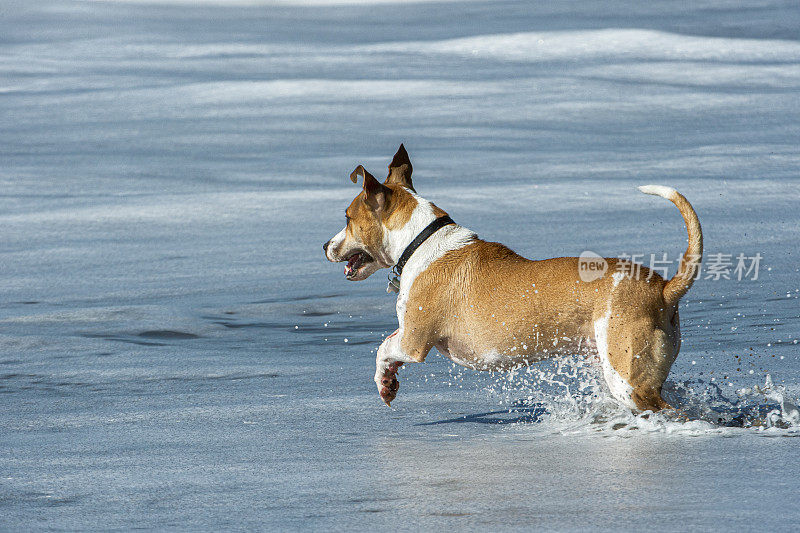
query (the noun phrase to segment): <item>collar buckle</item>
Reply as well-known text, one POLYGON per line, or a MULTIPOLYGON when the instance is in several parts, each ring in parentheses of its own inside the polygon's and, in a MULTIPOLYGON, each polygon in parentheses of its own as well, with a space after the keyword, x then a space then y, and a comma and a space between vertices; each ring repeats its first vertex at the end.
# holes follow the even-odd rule
POLYGON ((393 277, 391 272, 388 276, 387 293, 399 293, 400 287, 400 279, 395 275, 393 277))

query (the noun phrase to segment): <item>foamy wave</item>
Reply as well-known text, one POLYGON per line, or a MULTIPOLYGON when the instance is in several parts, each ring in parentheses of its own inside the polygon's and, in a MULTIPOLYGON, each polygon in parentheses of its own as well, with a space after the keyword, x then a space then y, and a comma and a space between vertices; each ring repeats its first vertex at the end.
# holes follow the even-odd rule
POLYGON ((430 42, 389 43, 367 47, 376 51, 394 50, 400 52, 422 52, 454 54, 526 62, 610 59, 617 61, 634 59, 641 60, 673 60, 720 61, 740 63, 753 62, 796 62, 800 57, 800 43, 792 41, 755 39, 739 39, 682 35, 659 31, 635 29, 604 29, 602 30, 535 32, 487 35, 430 42))

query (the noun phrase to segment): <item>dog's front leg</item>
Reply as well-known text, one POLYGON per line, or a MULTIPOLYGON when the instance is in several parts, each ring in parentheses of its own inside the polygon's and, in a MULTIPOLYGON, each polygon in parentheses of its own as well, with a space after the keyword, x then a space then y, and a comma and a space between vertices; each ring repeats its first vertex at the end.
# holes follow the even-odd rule
POLYGON ((386 338, 378 349, 376 360, 375 382, 382 400, 388 405, 396 397, 399 385, 396 375, 399 367, 408 362, 423 362, 430 348, 421 350, 415 349, 403 350, 404 333, 400 330, 396 330, 393 334, 386 338))

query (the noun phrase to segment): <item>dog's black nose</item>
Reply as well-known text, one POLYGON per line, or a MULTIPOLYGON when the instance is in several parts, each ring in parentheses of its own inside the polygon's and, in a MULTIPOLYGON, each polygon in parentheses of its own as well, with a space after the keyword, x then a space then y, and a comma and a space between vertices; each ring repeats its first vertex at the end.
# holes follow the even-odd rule
POLYGON ((323 244, 323 249, 326 254, 330 241, 327 242, 323 244))

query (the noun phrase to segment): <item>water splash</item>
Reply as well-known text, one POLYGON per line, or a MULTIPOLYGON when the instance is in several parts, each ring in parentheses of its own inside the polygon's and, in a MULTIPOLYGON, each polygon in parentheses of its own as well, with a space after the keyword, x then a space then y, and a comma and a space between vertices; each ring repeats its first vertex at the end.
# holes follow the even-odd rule
MULTIPOLYGON (((604 383, 599 366, 584 356, 571 356, 503 373, 493 373, 478 386, 494 402, 512 413, 524 413, 534 409, 540 414, 532 420, 521 419, 521 424, 535 425, 543 430, 566 434, 593 432, 608 432, 616 436, 629 436, 646 433, 697 435, 718 433, 755 432, 767 435, 800 435, 800 408, 785 387, 774 384, 770 375, 766 375, 764 384, 727 391, 714 382, 701 379, 665 382, 663 395, 676 409, 657 413, 647 412, 635 414, 612 398, 604 383)), ((465 388, 465 369, 453 366, 450 372, 449 386, 465 388)), ((475 380, 475 372, 466 371, 470 380, 475 380)))

